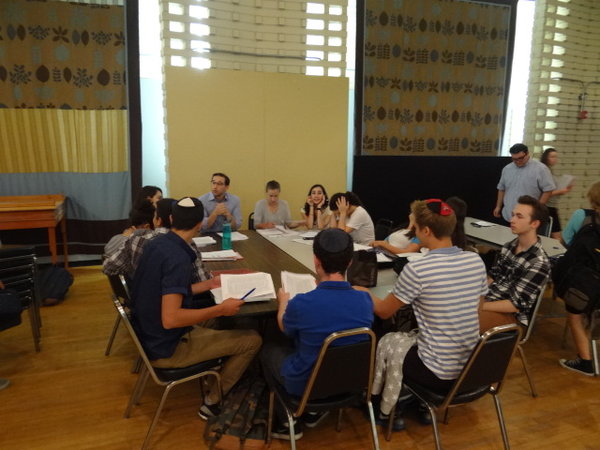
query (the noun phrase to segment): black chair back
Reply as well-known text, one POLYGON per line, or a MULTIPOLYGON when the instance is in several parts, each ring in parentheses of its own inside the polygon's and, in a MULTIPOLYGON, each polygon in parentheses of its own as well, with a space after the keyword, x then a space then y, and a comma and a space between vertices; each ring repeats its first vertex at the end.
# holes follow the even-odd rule
POLYGON ((254 212, 251 212, 248 217, 248 229, 251 230, 255 230, 254 223, 254 212))
POLYGON ((121 302, 128 306, 131 306, 131 301, 128 287, 124 275, 107 275, 112 290, 115 297, 121 299, 121 302))
POLYGON ((393 229, 393 221, 389 219, 379 219, 375 225, 375 240, 383 240, 390 235, 393 229))

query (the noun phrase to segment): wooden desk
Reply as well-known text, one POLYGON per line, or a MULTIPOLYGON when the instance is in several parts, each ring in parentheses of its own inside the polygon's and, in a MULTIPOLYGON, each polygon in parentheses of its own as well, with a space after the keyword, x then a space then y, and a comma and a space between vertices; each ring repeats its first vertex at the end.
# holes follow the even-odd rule
MULTIPOLYGON (((261 236, 255 231, 243 231, 242 233, 250 237, 246 241, 234 241, 232 245, 233 249, 242 255, 243 259, 235 261, 205 261, 206 267, 211 270, 250 269, 256 271, 271 273, 276 291, 281 287, 280 272, 284 270, 297 273, 312 273, 305 266, 288 254, 261 236)), ((239 316, 245 316, 274 314, 277 310, 277 303, 275 299, 270 301, 252 302, 244 304, 240 310, 239 316)), ((210 234, 217 240, 217 244, 200 248, 204 251, 213 251, 221 248, 221 242, 219 236, 215 234, 210 234)))
POLYGON ((44 228, 48 228, 48 237, 52 263, 57 264, 57 251, 56 228, 60 224, 63 240, 64 267, 68 269, 68 259, 66 225, 65 202, 65 195, 57 194, 51 195, 21 196, 0 196, 0 230, 10 230, 44 228))

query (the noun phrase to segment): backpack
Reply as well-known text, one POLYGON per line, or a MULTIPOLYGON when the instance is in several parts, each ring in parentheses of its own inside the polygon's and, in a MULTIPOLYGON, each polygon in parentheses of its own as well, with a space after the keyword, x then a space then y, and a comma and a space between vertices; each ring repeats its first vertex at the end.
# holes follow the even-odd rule
POLYGON ((600 225, 596 220, 595 210, 585 210, 586 216, 582 226, 575 236, 566 253, 557 262, 553 271, 553 279, 557 295, 564 299, 567 305, 579 313, 591 314, 596 309, 600 307, 600 225))
POLYGON ((223 400, 220 415, 209 418, 204 431, 204 438, 210 450, 262 449, 267 447, 265 442, 268 417, 268 391, 265 380, 258 371, 249 370, 228 393, 223 400))
POLYGON ((17 292, 11 289, 0 289, 0 331, 19 325, 21 322, 21 313, 23 309, 21 301, 18 296, 17 292))
POLYGON ((49 266, 51 267, 39 271, 37 275, 37 283, 39 295, 43 305, 46 306, 53 306, 63 301, 69 289, 73 282, 73 276, 64 268, 57 266, 49 266))

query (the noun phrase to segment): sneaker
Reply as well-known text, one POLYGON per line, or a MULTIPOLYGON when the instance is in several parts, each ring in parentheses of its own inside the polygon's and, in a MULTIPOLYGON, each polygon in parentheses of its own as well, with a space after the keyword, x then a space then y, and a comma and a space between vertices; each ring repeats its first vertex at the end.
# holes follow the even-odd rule
POLYGON ((592 361, 590 360, 583 359, 578 356, 576 359, 568 360, 564 359, 560 359, 559 362, 560 365, 565 368, 588 376, 594 376, 594 373, 592 365, 592 361))
POLYGON ((2 390, 6 388, 10 385, 10 380, 6 379, 0 378, 0 390, 2 390))
POLYGON ((198 416, 205 420, 207 420, 211 417, 219 416, 220 412, 220 407, 218 404, 210 405, 204 403, 200 408, 198 411, 198 416))
POLYGON ((309 428, 313 428, 317 426, 324 419, 329 415, 329 411, 325 411, 321 412, 313 412, 315 413, 309 412, 302 416, 302 420, 304 425, 309 428))
MULTIPOLYGON (((404 419, 400 413, 396 412, 392 424, 392 431, 401 431, 406 428, 404 419)), ((376 423, 381 426, 385 429, 387 429, 389 420, 389 415, 384 414, 380 412, 376 419, 376 423)))
MULTIPOLYGON (((272 431, 271 435, 273 438, 291 441, 289 425, 286 422, 286 424, 276 426, 272 431)), ((294 424, 295 440, 299 440, 303 435, 302 429, 298 423, 294 424)))

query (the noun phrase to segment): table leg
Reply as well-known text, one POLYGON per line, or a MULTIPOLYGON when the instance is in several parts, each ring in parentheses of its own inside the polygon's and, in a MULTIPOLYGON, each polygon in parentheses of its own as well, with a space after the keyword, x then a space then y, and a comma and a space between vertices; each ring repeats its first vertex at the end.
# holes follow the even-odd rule
POLYGON ((61 221, 61 232, 63 240, 63 246, 64 264, 64 268, 68 270, 68 241, 67 236, 66 217, 62 217, 64 218, 61 221))
POLYGON ((57 258, 56 237, 56 228, 54 227, 48 227, 49 246, 51 254, 51 261, 53 265, 57 264, 57 258))

